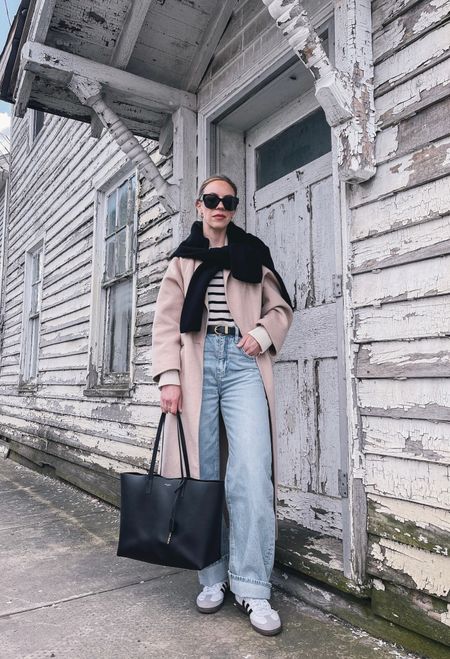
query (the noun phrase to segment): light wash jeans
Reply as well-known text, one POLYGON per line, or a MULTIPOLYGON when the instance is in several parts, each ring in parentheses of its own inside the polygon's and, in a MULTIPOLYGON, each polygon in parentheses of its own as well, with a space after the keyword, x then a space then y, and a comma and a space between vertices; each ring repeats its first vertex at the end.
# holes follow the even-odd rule
POLYGON ((274 562, 275 544, 275 520, 273 502, 272 463, 270 427, 268 407, 262 380, 255 358, 246 355, 242 348, 236 347, 241 336, 206 334, 204 352, 204 369, 199 442, 200 479, 213 480, 220 478, 219 435, 219 405, 224 420, 228 439, 228 457, 225 480, 225 494, 231 528, 222 525, 222 558, 198 572, 200 584, 205 586, 229 579, 231 591, 240 596, 269 599, 271 590, 270 578, 274 562))

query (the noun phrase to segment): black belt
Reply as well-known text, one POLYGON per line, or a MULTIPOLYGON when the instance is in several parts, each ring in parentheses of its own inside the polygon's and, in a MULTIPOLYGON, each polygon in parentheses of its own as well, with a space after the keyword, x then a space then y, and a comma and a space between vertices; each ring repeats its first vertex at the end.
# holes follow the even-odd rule
POLYGON ((207 333, 212 333, 218 335, 233 335, 239 334, 239 330, 236 326, 214 325, 207 325, 207 333))

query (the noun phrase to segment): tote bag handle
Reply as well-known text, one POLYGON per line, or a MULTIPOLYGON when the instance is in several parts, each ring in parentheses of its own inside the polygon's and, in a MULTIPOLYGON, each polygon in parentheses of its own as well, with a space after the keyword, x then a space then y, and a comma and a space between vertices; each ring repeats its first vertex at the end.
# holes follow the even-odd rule
MULTIPOLYGON (((181 464, 182 478, 190 478, 190 470, 188 456, 184 431, 179 410, 177 413, 177 420, 178 442, 180 453, 180 458, 182 454, 181 464)), ((158 449, 163 433, 166 415, 166 413, 162 412, 160 419, 154 444, 151 462, 148 474, 148 478, 149 480, 153 478, 155 470, 157 453, 158 449)))

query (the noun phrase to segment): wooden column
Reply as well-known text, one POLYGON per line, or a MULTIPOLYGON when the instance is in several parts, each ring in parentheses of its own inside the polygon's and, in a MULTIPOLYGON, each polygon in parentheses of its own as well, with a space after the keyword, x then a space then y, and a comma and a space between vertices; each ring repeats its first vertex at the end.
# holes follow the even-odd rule
POLYGON ((173 243, 176 247, 189 233, 190 228, 196 217, 195 204, 197 183, 196 150, 197 124, 197 113, 185 107, 181 107, 172 114, 173 132, 173 176, 175 181, 179 186, 180 191, 179 216, 173 216, 173 243))
POLYGON ((336 29, 337 39, 344 50, 342 59, 345 65, 338 69, 331 64, 318 35, 311 23, 301 0, 262 0, 296 53, 314 77, 316 98, 324 110, 329 124, 336 129, 337 137, 339 176, 342 181, 359 182, 367 180, 375 174, 374 142, 375 138, 375 126, 373 92, 373 75, 371 33, 371 0, 336 0, 336 29))

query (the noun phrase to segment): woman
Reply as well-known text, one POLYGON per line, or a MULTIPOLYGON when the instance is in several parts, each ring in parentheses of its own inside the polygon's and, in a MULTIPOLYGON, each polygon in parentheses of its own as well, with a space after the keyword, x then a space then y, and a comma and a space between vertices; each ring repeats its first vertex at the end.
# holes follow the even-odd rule
POLYGON ((236 186, 227 176, 215 175, 202 182, 196 204, 200 219, 193 223, 190 235, 173 253, 157 297, 152 346, 153 377, 160 387, 161 411, 170 413, 166 419, 165 440, 161 458, 161 473, 170 478, 181 475, 177 439, 176 412, 181 411, 188 449, 191 476, 211 480, 225 476, 225 494, 229 524, 223 523, 221 559, 197 573, 203 589, 197 598, 197 609, 203 613, 213 613, 221 608, 228 587, 234 593, 236 604, 249 615, 253 628, 262 634, 273 635, 281 632, 281 620, 268 601, 271 590, 270 577, 274 562, 276 527, 276 439, 272 359, 280 350, 292 321, 292 306, 281 277, 275 271, 269 248, 257 237, 247 233, 232 222, 238 203, 236 186))

